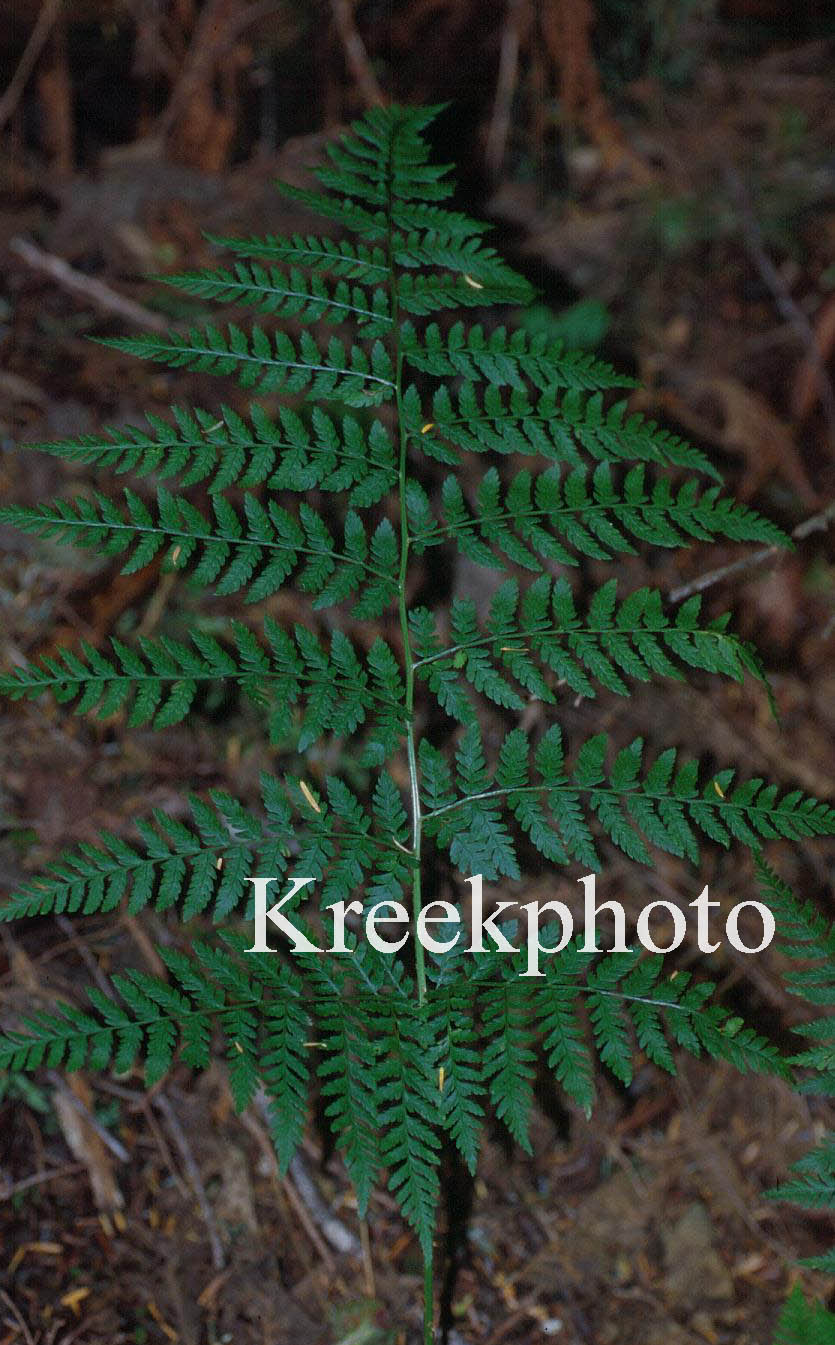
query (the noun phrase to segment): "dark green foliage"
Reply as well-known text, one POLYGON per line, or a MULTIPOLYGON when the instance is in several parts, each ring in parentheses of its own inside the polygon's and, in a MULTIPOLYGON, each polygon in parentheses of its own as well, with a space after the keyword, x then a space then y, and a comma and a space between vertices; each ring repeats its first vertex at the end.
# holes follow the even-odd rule
POLYGON ((165 336, 109 339, 104 344, 172 367, 216 375, 233 375, 242 388, 264 394, 305 392, 312 397, 338 400, 351 407, 376 406, 391 398, 395 393, 394 370, 390 358, 379 338, 368 352, 355 343, 348 347, 336 337, 321 346, 305 331, 296 342, 281 331, 270 335, 254 324, 248 333, 231 323, 224 332, 212 325, 183 334, 172 332, 165 336))
MULTIPOLYGON (((449 311, 529 303, 533 289, 482 242, 484 226, 442 204, 452 192, 445 168, 431 165, 423 133, 433 109, 373 109, 329 150, 318 191, 286 190, 353 238, 314 235, 216 240, 238 259, 223 269, 166 278, 189 296, 235 306, 229 322, 108 343, 166 366, 231 377, 262 402, 172 409, 171 418, 40 447, 59 458, 131 478, 121 498, 82 487, 70 499, 0 509, 1 522, 121 561, 125 573, 156 561, 188 577, 193 589, 236 598, 235 615, 193 619, 188 638, 114 639, 106 650, 86 644, 7 671, 0 689, 13 700, 50 695, 79 712, 163 729, 192 715, 204 685, 233 683, 265 718, 277 761, 252 808, 222 791, 191 797, 188 823, 159 812, 137 823, 135 841, 111 833, 60 858, 0 907, 0 919, 154 908, 231 925, 249 919, 250 876, 313 877, 306 929, 326 947, 333 901, 399 901, 419 912, 421 872, 433 866, 448 890, 440 850, 463 875, 516 878, 533 847, 551 864, 597 869, 611 844, 645 865, 655 849, 697 862, 701 841, 749 844, 835 833, 835 810, 809 797, 680 759, 673 747, 654 755, 589 730, 566 747, 555 711, 564 696, 629 695, 633 683, 701 674, 763 678, 758 656, 722 619, 702 618, 697 598, 671 611, 658 589, 594 581, 581 597, 577 573, 627 554, 725 538, 779 545, 787 540, 773 524, 720 492, 719 473, 706 456, 612 398, 631 383, 593 354, 568 350, 548 333, 452 319, 449 311), (510 573, 484 615, 464 596, 448 611, 406 606, 417 577, 460 556, 510 573), (279 622, 274 595, 292 585, 298 618, 291 630, 279 622), (545 727, 529 732, 518 721, 532 699, 545 704, 545 727), (435 484, 470 455, 491 456, 435 484), (244 330, 238 309, 260 315, 244 330)), ((383 956, 362 941, 347 955, 290 957, 246 952, 248 939, 231 929, 209 941, 204 923, 190 953, 163 949, 167 980, 134 972, 112 977, 113 993, 25 1018, 0 1038, 0 1069, 144 1067, 153 1082, 178 1060, 205 1069, 220 1039, 236 1104, 245 1108, 263 1087, 280 1161, 286 1166, 302 1133, 313 1079, 364 1210, 380 1168, 429 1255, 445 1134, 474 1171, 488 1107, 525 1146, 537 1068, 548 1068, 576 1106, 591 1109, 599 1063, 626 1084, 639 1057, 671 1071, 676 1049, 727 1059, 740 1068, 783 1070, 776 1051, 713 999, 713 988, 640 953, 593 956, 571 944, 528 981, 523 953, 383 956)))
POLYGON ((550 727, 531 756, 529 741, 521 729, 513 729, 502 744, 495 773, 488 771, 478 725, 473 721, 459 741, 457 756, 457 790, 444 757, 426 742, 421 743, 420 758, 426 784, 424 826, 450 854, 459 872, 484 874, 489 879, 521 876, 505 814, 510 811, 536 847, 554 862, 567 863, 570 855, 588 869, 601 869, 590 823, 595 816, 612 843, 642 863, 651 863, 643 837, 658 849, 699 862, 698 831, 727 847, 734 838, 757 848, 762 838, 832 834, 835 810, 794 790, 778 799, 776 788, 754 778, 731 789, 734 772, 725 770, 700 784, 697 762, 678 763, 675 749, 668 749, 644 769, 642 739, 621 750, 606 769, 609 748, 605 735, 596 735, 581 746, 570 769, 566 765, 559 725, 550 727))
POLYGON ((821 1304, 807 1302, 800 1287, 796 1286, 784 1308, 779 1321, 773 1345, 835 1345, 835 1316, 821 1304))
POLYGON ((163 948, 169 981, 138 972, 113 976, 114 998, 90 987, 87 1010, 63 1004, 53 1013, 32 1013, 0 1041, 0 1069, 21 1072, 44 1066, 127 1070, 142 1058, 148 1085, 165 1075, 177 1055, 194 1068, 208 1067, 213 1028, 222 1033, 232 1093, 239 1110, 248 1105, 260 1083, 267 1091, 274 1137, 282 1167, 291 1159, 305 1121, 307 1081, 315 1046, 327 1108, 363 1208, 381 1166, 388 1168, 390 1184, 425 1245, 430 1240, 438 1181, 436 1165, 440 1131, 446 1131, 471 1167, 475 1167, 485 1096, 522 1146, 527 1146, 536 1035, 540 1023, 547 1060, 567 1092, 589 1111, 594 1097, 589 1043, 594 1040, 606 1065, 628 1083, 637 1044, 666 1070, 674 1068, 667 1037, 694 1052, 728 1059, 741 1069, 780 1071, 778 1052, 719 1006, 706 1003, 713 987, 662 973, 661 958, 588 956, 572 944, 541 985, 519 978, 525 958, 478 958, 471 978, 438 979, 437 990, 418 1004, 411 977, 394 974, 388 958, 365 947, 352 958, 301 959, 301 969, 290 968, 270 954, 244 953, 244 940, 230 937, 215 945, 195 940, 192 955, 163 948))
POLYGON ((429 499, 416 483, 409 482, 407 497, 413 542, 418 553, 449 540, 477 564, 505 569, 505 559, 534 572, 544 569, 543 560, 576 566, 579 555, 606 561, 621 553, 635 553, 638 541, 662 547, 681 547, 691 538, 709 540, 718 536, 778 543, 786 540, 782 533, 745 506, 719 496, 716 486, 700 492, 696 480, 687 480, 674 492, 665 476, 648 487, 641 463, 628 472, 620 485, 615 481, 609 464, 601 463, 591 472, 579 468, 563 476, 554 467, 535 476, 521 470, 503 492, 498 471, 493 467, 480 479, 473 505, 469 505, 455 476, 444 481, 440 520, 435 520, 429 499))
POLYGON ((761 665, 754 650, 727 630, 728 616, 701 623, 699 596, 682 603, 671 620, 659 591, 640 587, 618 604, 616 579, 601 585, 585 613, 578 613, 569 582, 544 576, 529 584, 521 601, 518 581, 504 581, 492 599, 486 622, 480 624, 474 601, 465 598, 453 600, 449 621, 450 644, 444 648, 433 614, 422 607, 410 613, 417 675, 426 682, 448 713, 466 723, 474 712, 461 684, 460 672, 475 689, 500 706, 521 710, 525 692, 552 705, 557 699, 555 684, 564 682, 571 691, 586 697, 596 696, 595 683, 620 695, 629 695, 628 679, 647 683, 655 675, 684 681, 682 665, 743 680, 746 671, 762 679, 761 665))
MULTIPOLYGON (((792 1178, 770 1192, 772 1198, 794 1204, 808 1210, 835 1211, 835 1135, 829 1135, 821 1145, 796 1163, 792 1169, 792 1178)), ((835 1248, 822 1255, 805 1259, 802 1264, 835 1275, 835 1248)))
POLYGON ((381 422, 374 420, 367 432, 355 418, 346 415, 338 422, 314 406, 308 424, 292 409, 281 407, 277 424, 255 403, 246 419, 225 405, 218 414, 199 408, 172 407, 173 424, 148 414, 147 429, 131 426, 61 442, 39 444, 38 449, 70 461, 92 465, 141 478, 151 475, 160 480, 178 479, 181 488, 205 482, 212 492, 220 492, 235 484, 248 490, 263 484, 271 489, 305 493, 312 490, 346 492, 352 508, 366 508, 396 487, 397 466, 391 441, 381 422))
POLYGON ((135 647, 113 639, 110 657, 83 641, 80 654, 65 650, 0 677, 0 692, 13 699, 36 698, 49 691, 59 703, 74 703, 75 713, 93 713, 104 719, 129 706, 128 724, 133 727, 152 722, 155 728, 168 727, 185 719, 201 684, 232 680, 257 704, 269 707, 270 740, 277 745, 297 730, 297 750, 304 751, 325 732, 349 737, 370 721, 372 736, 368 750, 381 759, 390 757, 402 735, 403 679, 394 652, 378 637, 364 657, 340 630, 333 631, 328 649, 313 632, 298 624, 290 635, 268 615, 264 618, 265 645, 241 622, 230 622, 230 643, 224 645, 208 634, 193 632, 189 644, 166 637, 156 640, 141 637, 135 647), (300 725, 294 712, 299 706, 304 708, 300 725))
MULTIPOLYGON (((774 912, 782 939, 784 952, 796 966, 785 978, 789 991, 823 1011, 822 1015, 794 1030, 810 1044, 790 1061, 804 1072, 799 1087, 807 1093, 835 1097, 835 996, 835 929, 811 902, 798 900, 776 873, 760 858, 757 868, 764 896, 774 912)), ((831 1134, 817 1147, 793 1166, 791 1179, 768 1193, 771 1199, 786 1201, 806 1209, 835 1211, 835 1134, 831 1134)), ((775 1345, 815 1345, 835 1338, 835 1317, 795 1296, 788 1302, 775 1345)), ((821 1256, 804 1259, 804 1265, 835 1275, 835 1247, 821 1256)))

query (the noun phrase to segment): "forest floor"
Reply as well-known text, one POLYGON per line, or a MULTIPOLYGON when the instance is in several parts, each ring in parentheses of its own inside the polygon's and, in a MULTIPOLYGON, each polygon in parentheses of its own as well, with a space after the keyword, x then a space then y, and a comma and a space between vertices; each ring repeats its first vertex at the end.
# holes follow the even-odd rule
MULTIPOLYGON (((471 208, 491 214, 512 255, 552 293, 595 300, 609 315, 603 350, 644 382, 633 402, 716 454, 733 489, 792 530, 835 501, 835 435, 797 314, 816 330, 827 359, 835 342, 835 123, 830 46, 818 42, 707 70, 683 93, 634 88, 623 126, 647 174, 609 176, 586 150, 569 157, 571 192, 542 201, 535 180, 511 179, 471 208)), ((366 1228, 359 1224, 341 1161, 325 1152, 315 1127, 289 1177, 279 1178, 259 1116, 236 1117, 219 1067, 195 1082, 179 1068, 149 1096, 135 1080, 43 1078, 0 1099, 0 1345, 111 1345, 168 1341, 186 1345, 413 1345, 419 1319, 419 1250, 387 1194, 373 1196, 366 1228)), ((832 1121, 824 1103, 796 1097, 780 1082, 689 1062, 674 1080, 645 1065, 628 1091, 604 1080, 592 1120, 562 1110, 543 1079, 531 1157, 510 1152, 496 1129, 471 1190, 452 1163, 443 1172, 447 1210, 438 1244, 450 1343, 476 1345, 554 1340, 567 1345, 767 1345, 797 1257, 825 1246, 832 1224, 761 1198, 832 1121)), ((14 240, 24 237, 157 316, 161 313, 148 272, 211 263, 207 232, 281 232, 303 224, 270 189, 273 177, 298 175, 321 141, 314 135, 218 178, 153 159, 115 156, 57 189, 29 169, 0 196, 0 238, 5 274, 0 295, 0 496, 33 503, 85 478, 85 470, 19 451, 13 445, 86 432, 218 392, 207 383, 135 362, 86 339, 124 331, 128 318, 28 265, 14 240)), ((774 723, 762 687, 709 682, 595 702, 595 725, 681 747, 835 800, 835 528, 810 528, 794 551, 707 588, 711 614, 733 605, 741 633, 757 640, 772 680, 781 723, 774 723)), ((222 700, 206 703, 192 728, 151 735, 75 719, 50 706, 6 706, 0 724, 0 887, 8 890, 58 852, 157 805, 177 814, 186 788, 231 787, 246 800, 269 757, 251 710, 222 700)), ((191 596, 153 568, 129 577, 4 530, 0 534, 0 662, 36 656, 61 643, 188 628, 191 596)), ((1 927, 3 1007, 77 996, 90 975, 126 964, 154 966, 153 943, 173 937, 163 916, 1 927)), ((781 989, 779 953, 749 959, 724 952, 709 967, 725 998, 781 1043, 805 1011, 781 989)), ((767 848, 786 879, 834 916, 835 845, 767 848)), ((674 863, 660 863, 650 880, 608 854, 607 884, 627 904, 688 892, 693 879, 674 863)), ((663 554, 652 583, 671 592, 739 556, 729 545, 663 554)), ((739 855, 709 855, 701 878, 727 906, 754 894, 751 869, 739 855)), ((589 708, 566 705, 566 725, 589 725, 589 708)), ((548 881, 537 878, 527 899, 548 896, 548 881)), ((642 582, 638 561, 625 577, 642 582)), ((283 597, 272 608, 294 615, 283 597)))

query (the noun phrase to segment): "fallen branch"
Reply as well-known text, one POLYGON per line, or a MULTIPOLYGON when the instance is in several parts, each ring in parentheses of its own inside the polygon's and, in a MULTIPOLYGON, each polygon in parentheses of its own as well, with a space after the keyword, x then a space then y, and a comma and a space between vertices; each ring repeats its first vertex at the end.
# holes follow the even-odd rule
POLYGON ((199 92, 202 84, 209 83, 218 63, 247 28, 274 14, 280 7, 280 0, 253 0, 241 9, 227 0, 209 0, 199 14, 177 82, 149 137, 149 141, 161 143, 183 116, 190 102, 199 92))
POLYGON ((355 1256, 362 1254, 359 1241, 333 1213, 326 1204, 302 1160, 301 1155, 297 1154, 290 1161, 288 1175, 294 1185, 299 1196, 325 1239, 333 1249, 339 1253, 348 1253, 355 1256))
POLYGON ((73 1073, 67 1083, 54 1071, 49 1071, 48 1076, 53 1086, 52 1102, 56 1119, 73 1158, 84 1164, 96 1207, 101 1213, 108 1214, 124 1208, 124 1197, 118 1184, 111 1157, 112 1152, 122 1161, 128 1161, 129 1156, 124 1148, 91 1113, 92 1091, 81 1073, 73 1073))
POLYGON ((488 133, 485 154, 488 170, 495 181, 499 178, 504 160, 511 122, 512 105, 518 79, 519 52, 521 41, 523 16, 526 0, 507 0, 507 11, 502 33, 498 74, 492 115, 488 133))
POLYGON ((33 1187, 47 1183, 53 1180, 75 1175, 85 1170, 84 1164, 77 1162, 35 1173, 14 1183, 7 1181, 5 1186, 0 1187, 0 1202, 4 1202, 12 1199, 27 1190, 33 1187))
POLYGON ((352 0, 330 0, 335 23, 344 51, 347 65, 354 79, 365 104, 369 107, 384 105, 386 101, 373 69, 365 46, 356 25, 352 0))
MULTIPOLYGON (((756 568, 785 554, 785 549, 775 544, 760 549, 736 561, 708 572, 697 578, 670 591, 668 597, 671 602, 677 603, 695 594, 700 593, 737 574, 756 568)), ((791 537, 795 540, 802 540, 817 531, 826 531, 835 519, 835 501, 824 510, 798 524, 792 532, 791 537)))
POLYGON ((4 127, 15 111, 29 78, 48 39, 61 10, 63 0, 45 0, 17 67, 8 86, 0 101, 0 131, 4 127))
POLYGON ((133 325, 159 332, 167 331, 169 325, 162 316, 121 295, 105 283, 74 268, 62 258, 46 252, 24 238, 16 236, 11 239, 8 245, 10 251, 32 269, 50 277, 63 289, 88 301, 101 311, 121 317, 133 325))
POLYGON ((0 1298, 6 1304, 13 1315, 13 1319, 6 1318, 5 1323, 13 1328, 14 1334, 21 1330, 26 1345, 35 1345, 35 1340, 25 1320, 12 1299, 4 1290, 0 1290, 0 1298))

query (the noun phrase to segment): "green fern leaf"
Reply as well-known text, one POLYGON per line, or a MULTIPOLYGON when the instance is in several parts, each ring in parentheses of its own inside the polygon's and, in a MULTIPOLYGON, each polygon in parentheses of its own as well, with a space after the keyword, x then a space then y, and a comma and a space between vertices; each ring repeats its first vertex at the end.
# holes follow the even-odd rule
POLYGON ((610 560, 619 553, 634 554, 638 540, 662 547, 682 547, 691 536, 705 541, 724 536, 739 541, 759 541, 774 545, 791 545, 783 532, 747 506, 719 496, 717 487, 699 492, 696 481, 688 479, 674 494, 668 479, 660 476, 647 490, 643 465, 632 468, 618 486, 607 463, 600 463, 591 475, 580 469, 563 476, 554 467, 534 478, 526 471, 519 472, 503 494, 498 470, 490 468, 478 486, 474 508, 467 503, 457 478, 449 476, 444 483, 441 522, 434 521, 428 501, 414 483, 408 497, 412 535, 417 553, 451 539, 475 563, 502 569, 506 559, 531 571, 541 571, 545 560, 576 566, 576 554, 598 560, 610 560))
POLYGON ((260 395, 282 391, 289 394, 304 392, 311 399, 340 401, 351 407, 376 406, 391 398, 395 389, 393 365, 384 345, 377 339, 368 354, 356 344, 349 349, 334 336, 323 350, 307 332, 303 332, 297 345, 281 330, 268 337, 262 328, 253 325, 248 334, 230 323, 225 334, 215 326, 161 335, 101 339, 101 344, 172 367, 221 376, 234 376, 244 389, 257 390, 260 395))
POLYGON ((377 1079, 379 1110, 381 1162, 389 1169, 389 1187, 396 1195, 404 1214, 415 1230, 424 1249, 431 1245, 439 1184, 436 1156, 440 1146, 434 1127, 437 1117, 437 1079, 432 1068, 434 1057, 431 1028, 427 1014, 411 1003, 397 1003, 395 1010, 385 1006, 384 1034, 378 1049, 377 1079))
POLYGON ((835 1314, 830 1313, 822 1304, 806 1302, 800 1286, 796 1286, 783 1309, 777 1327, 773 1345, 835 1345, 835 1314))
POLYGON ((485 991, 482 1000, 482 1017, 486 1041, 482 1058, 483 1073, 496 1114, 505 1124, 513 1137, 527 1153, 532 1152, 528 1132, 534 1073, 533 1035, 530 1018, 527 988, 517 980, 503 982, 496 987, 485 991))

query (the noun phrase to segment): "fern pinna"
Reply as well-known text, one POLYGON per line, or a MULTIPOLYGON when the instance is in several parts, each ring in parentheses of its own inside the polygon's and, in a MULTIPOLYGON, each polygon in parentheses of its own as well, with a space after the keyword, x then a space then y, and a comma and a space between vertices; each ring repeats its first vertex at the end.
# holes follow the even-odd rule
MULTIPOLYGON (((835 998, 835 925, 830 925, 812 903, 796 899, 790 889, 761 858, 756 862, 762 890, 776 917, 783 941, 783 951, 792 963, 801 963, 784 978, 790 992, 821 1010, 821 1016, 794 1029, 811 1044, 792 1058, 791 1063, 804 1072, 799 1089, 811 1095, 835 1097, 835 998)), ((835 1133, 829 1133, 819 1145, 793 1166, 790 1179, 767 1194, 772 1198, 807 1209, 835 1214, 835 1133)), ((781 1314, 774 1345, 835 1345, 835 1315, 821 1303, 807 1300, 799 1286, 795 1287, 781 1314)), ((806 1258, 800 1264, 829 1275, 835 1274, 835 1247, 820 1255, 806 1258)))
POLYGON ((248 409, 175 407, 170 418, 39 448, 133 480, 119 501, 101 491, 0 513, 3 522, 142 567, 156 559, 218 595, 238 595, 261 616, 190 634, 67 649, 4 675, 1 689, 13 699, 50 693, 77 710, 163 728, 185 718, 202 683, 229 679, 263 710, 274 748, 300 758, 294 774, 264 774, 258 809, 220 791, 192 799, 190 825, 159 812, 137 825, 137 839, 111 834, 62 858, 2 907, 2 918, 154 907, 188 920, 207 912, 228 928, 182 952, 161 948, 167 979, 136 972, 113 977, 113 994, 28 1017, 0 1041, 0 1067, 18 1071, 49 1065, 129 1068, 140 1055, 150 1083, 178 1058, 198 1069, 208 1064, 214 1030, 224 1035, 234 1100, 243 1109, 263 1084, 282 1164, 299 1141, 314 1073, 363 1211, 380 1167, 419 1238, 427 1266, 424 1335, 432 1339, 432 1244, 444 1134, 474 1170, 488 1105, 525 1146, 536 1064, 543 1057, 570 1098, 588 1110, 594 1101, 594 1054, 625 1083, 637 1052, 671 1070, 674 1046, 728 1059, 743 1069, 781 1069, 775 1050, 711 1000, 711 988, 638 953, 589 955, 570 943, 536 980, 520 978, 520 955, 436 953, 392 958, 355 939, 353 956, 251 954, 234 918, 246 918, 250 876, 312 877, 322 908, 341 900, 406 901, 416 922, 423 903, 421 880, 446 852, 459 874, 514 880, 535 850, 552 864, 599 868, 601 836, 644 865, 654 848, 698 862, 700 839, 749 844, 835 832, 835 810, 757 779, 733 786, 733 770, 706 774, 671 748, 650 759, 640 739, 615 749, 601 733, 567 746, 558 722, 560 701, 699 670, 737 680, 762 674, 755 653, 720 620, 702 618, 697 597, 671 610, 655 588, 620 593, 613 579, 580 598, 571 579, 582 562, 716 538, 784 543, 777 527, 722 493, 716 469, 702 453, 624 408, 629 381, 592 355, 567 350, 547 336, 454 319, 454 309, 525 306, 533 292, 483 241, 484 226, 449 208, 448 168, 431 165, 424 134, 433 110, 373 109, 329 150, 318 191, 284 190, 344 233, 216 239, 235 259, 229 268, 166 277, 189 296, 261 311, 270 321, 108 341, 108 345, 170 366, 230 377, 255 397, 248 409), (417 574, 449 567, 456 553, 506 574, 485 613, 467 596, 435 609, 410 603, 417 574), (303 756, 322 737, 343 737, 351 771, 327 776, 303 756), (270 612, 270 598, 292 584, 310 615, 289 630, 270 612), (532 737, 518 721, 532 700, 544 702, 546 728, 532 737))

